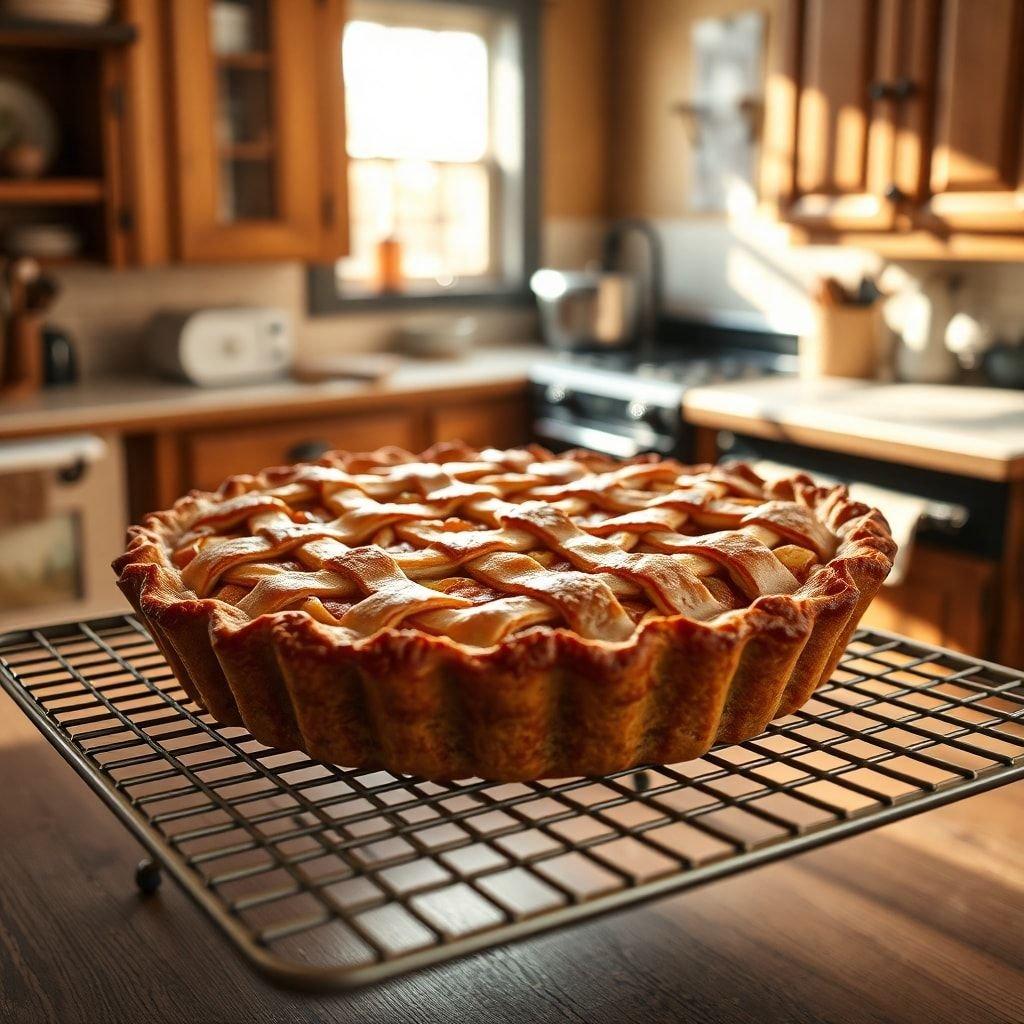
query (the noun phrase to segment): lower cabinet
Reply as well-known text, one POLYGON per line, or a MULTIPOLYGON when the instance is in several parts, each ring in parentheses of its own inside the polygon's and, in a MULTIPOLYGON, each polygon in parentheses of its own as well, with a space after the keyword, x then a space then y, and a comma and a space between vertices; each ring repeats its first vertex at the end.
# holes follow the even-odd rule
POLYGON ((470 403, 454 404, 432 411, 430 430, 433 442, 458 440, 474 446, 506 448, 522 445, 529 440, 529 424, 527 403, 521 395, 510 398, 498 398, 488 402, 475 401, 470 403))
POLYGON ((912 553, 910 569, 905 580, 896 587, 882 587, 862 620, 862 624, 896 632, 921 641, 984 657, 997 657, 993 645, 995 640, 998 576, 997 568, 992 562, 919 544, 912 553))
POLYGON ((153 509, 166 508, 179 496, 192 489, 214 490, 228 477, 269 467, 313 460, 328 450, 370 451, 385 446, 397 446, 417 453, 434 443, 460 440, 479 447, 513 447, 529 441, 529 418, 525 387, 486 396, 478 393, 473 398, 439 394, 436 401, 421 394, 399 405, 392 400, 369 409, 301 417, 266 410, 258 423, 247 419, 221 427, 207 424, 134 434, 126 438, 132 516, 135 520, 153 509))
POLYGON ((245 426, 223 430, 209 430, 186 435, 184 442, 184 466, 189 486, 207 490, 216 488, 222 481, 233 474, 254 472, 266 467, 316 459, 326 451, 336 448, 366 452, 389 444, 415 450, 422 444, 422 432, 416 417, 410 412, 396 411, 285 422, 262 426, 245 426))

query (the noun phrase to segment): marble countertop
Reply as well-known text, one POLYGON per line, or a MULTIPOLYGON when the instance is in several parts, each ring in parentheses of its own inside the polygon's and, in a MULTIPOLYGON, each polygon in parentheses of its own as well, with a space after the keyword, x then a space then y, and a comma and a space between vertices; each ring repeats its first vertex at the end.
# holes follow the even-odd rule
POLYGON ((388 399, 466 393, 474 395, 525 384, 529 366, 546 351, 536 345, 524 344, 479 349, 459 359, 441 360, 403 359, 393 373, 375 384, 349 378, 309 384, 289 379, 270 383, 222 388, 200 388, 144 376, 100 379, 0 403, 0 439, 79 430, 134 430, 176 427, 202 422, 252 419, 264 412, 286 416, 368 408, 388 399))
POLYGON ((780 440, 992 479, 1018 479, 1024 477, 1024 392, 991 388, 942 385, 899 384, 832 378, 811 381, 779 377, 694 388, 683 397, 684 417, 692 423, 780 440))

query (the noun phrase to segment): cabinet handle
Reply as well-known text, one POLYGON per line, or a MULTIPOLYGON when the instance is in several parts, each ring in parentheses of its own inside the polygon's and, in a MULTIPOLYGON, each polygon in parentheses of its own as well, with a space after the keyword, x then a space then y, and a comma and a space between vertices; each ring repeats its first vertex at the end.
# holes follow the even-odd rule
POLYGON ((329 442, 322 440, 311 439, 298 442, 289 448, 286 453, 287 461, 292 462, 311 462, 317 460, 333 447, 329 442))
POLYGON ((917 84, 911 79, 907 77, 902 77, 895 80, 892 84, 893 94, 893 98, 897 100, 907 100, 917 92, 917 84))
POLYGON ((916 91, 916 83, 908 77, 902 77, 892 81, 877 81, 870 84, 868 92, 871 99, 877 101, 885 100, 902 101, 911 97, 916 91))

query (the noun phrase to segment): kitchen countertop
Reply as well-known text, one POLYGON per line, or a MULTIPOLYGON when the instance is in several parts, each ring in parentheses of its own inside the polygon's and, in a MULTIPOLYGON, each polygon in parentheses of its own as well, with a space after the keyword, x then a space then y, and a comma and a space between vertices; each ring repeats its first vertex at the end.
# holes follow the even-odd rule
POLYGON ((978 387, 882 383, 838 378, 807 381, 785 376, 694 388, 686 393, 683 404, 685 418, 696 425, 726 429, 741 433, 994 480, 1024 479, 1024 392, 978 387))
POLYGON ((523 386, 529 365, 546 351, 534 343, 477 349, 463 358, 447 360, 403 359, 395 372, 377 384, 346 379, 310 384, 291 380, 226 388, 199 388, 143 376, 99 379, 0 403, 0 439, 77 430, 140 430, 252 419, 265 413, 287 416, 362 409, 391 398, 405 399, 426 395, 441 397, 465 392, 481 396, 523 386))
POLYGON ((256 977, 170 879, 151 900, 137 897, 131 875, 142 850, 74 772, 0 692, 0 778, 4 778, 0 851, 0 1016, 4 1024, 94 1024, 268 1021, 327 1022, 457 1021, 463 1024, 568 1020, 595 1024, 663 1022, 829 1024, 975 1024, 1024 1020, 1024 975, 1019 938, 1024 932, 1024 854, 1017 834, 1024 807, 1024 785, 1009 786, 701 889, 350 993, 327 997, 280 992, 256 977))

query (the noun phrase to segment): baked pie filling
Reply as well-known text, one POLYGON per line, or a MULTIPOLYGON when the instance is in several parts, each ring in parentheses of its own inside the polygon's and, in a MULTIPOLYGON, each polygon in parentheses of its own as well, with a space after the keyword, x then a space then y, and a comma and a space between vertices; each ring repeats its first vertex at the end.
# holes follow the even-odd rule
POLYGON ((677 761, 700 755, 714 742, 754 736, 773 717, 797 708, 830 673, 861 613, 890 567, 894 545, 878 512, 849 500, 843 488, 819 488, 803 475, 768 484, 746 465, 691 467, 645 456, 625 463, 581 451, 557 455, 536 447, 502 451, 447 444, 417 456, 392 448, 364 455, 332 453, 318 461, 229 479, 216 494, 194 493, 130 531, 130 550, 115 563, 121 584, 192 698, 226 724, 244 724, 264 743, 304 749, 323 760, 438 777, 526 778, 599 773, 649 761, 677 761))

